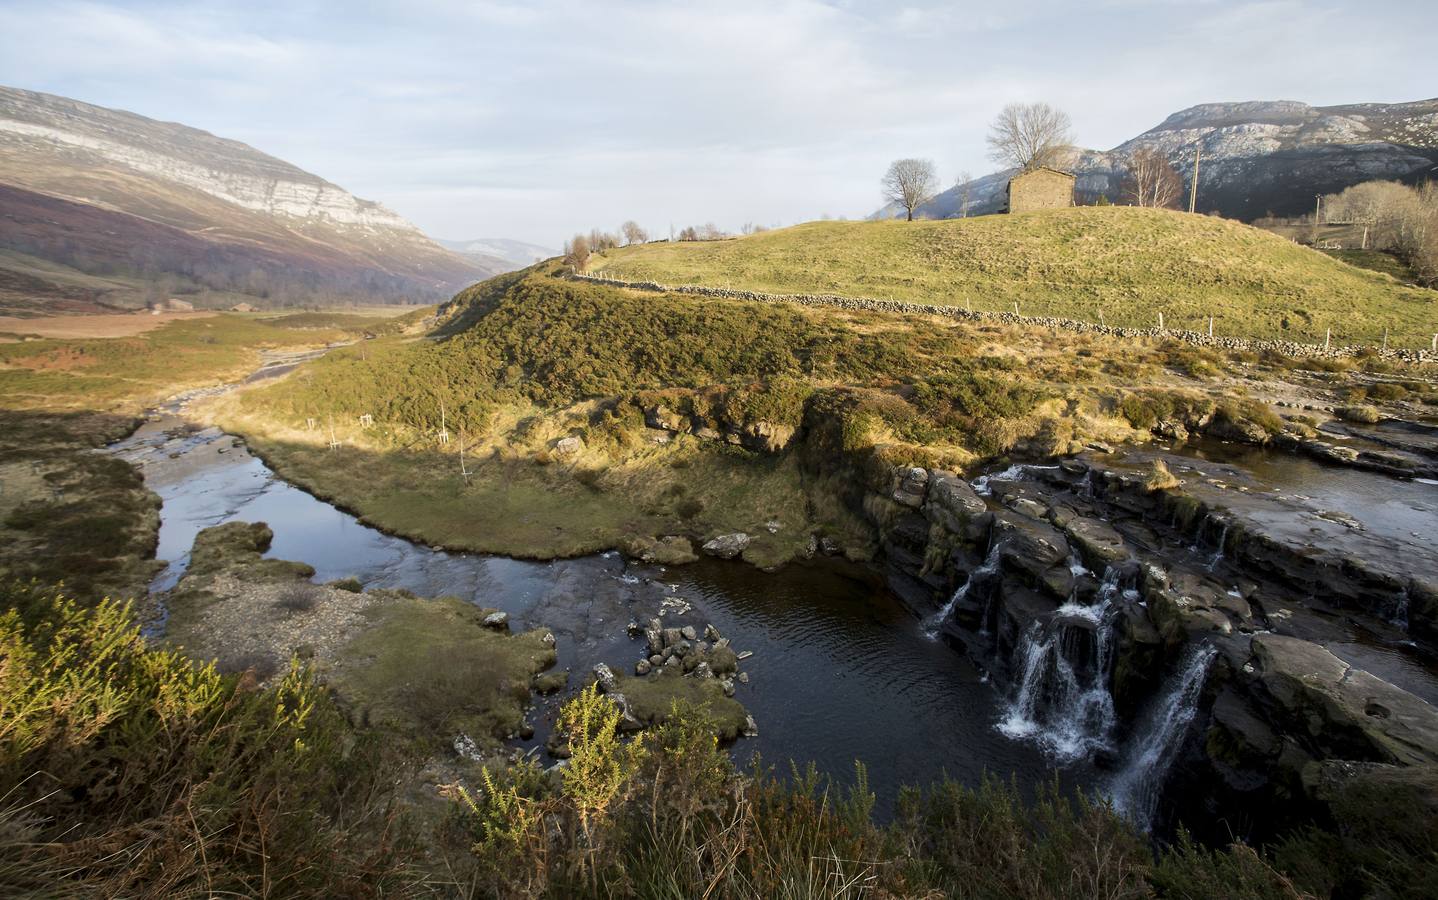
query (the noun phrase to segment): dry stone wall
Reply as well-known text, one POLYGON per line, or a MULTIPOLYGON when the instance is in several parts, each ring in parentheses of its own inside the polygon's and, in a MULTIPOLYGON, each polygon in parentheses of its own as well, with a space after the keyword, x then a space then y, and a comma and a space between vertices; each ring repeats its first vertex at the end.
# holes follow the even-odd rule
POLYGON ((1382 357, 1410 363, 1426 363, 1438 360, 1438 356, 1429 351, 1400 348, 1381 349, 1362 346, 1326 346, 1293 341, 1213 336, 1193 331, 1155 328, 1143 329, 1108 326, 1059 317, 1018 315, 1013 313, 972 311, 949 306, 870 298, 856 298, 825 294, 773 294, 755 291, 694 285, 669 286, 650 281, 628 281, 605 276, 575 273, 571 277, 585 282, 630 289, 772 303, 786 303, 864 311, 943 316, 951 319, 1048 328, 1128 339, 1172 339, 1196 346, 1235 351, 1273 352, 1297 358, 1330 359, 1350 358, 1363 353, 1376 353, 1382 357))

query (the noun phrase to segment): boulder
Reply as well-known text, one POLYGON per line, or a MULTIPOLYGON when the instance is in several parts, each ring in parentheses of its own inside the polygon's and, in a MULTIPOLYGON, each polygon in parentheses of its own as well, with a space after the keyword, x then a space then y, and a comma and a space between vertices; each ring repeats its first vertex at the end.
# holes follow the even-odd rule
POLYGON ((1323 755, 1404 765, 1429 765, 1438 763, 1438 710, 1414 695, 1350 665, 1319 645, 1289 636, 1266 634, 1253 637, 1253 661, 1264 689, 1284 717, 1323 755))
POLYGON ((1048 520, 1049 508, 1038 501, 1025 497, 1016 497, 1008 504, 1011 509, 1030 518, 1041 520, 1048 520))
POLYGON ((995 514, 994 526, 998 533, 997 539, 1000 543, 1000 556, 1007 566, 1027 573, 1035 580, 1046 570, 1065 561, 1070 553, 1068 542, 1060 532, 1048 524, 1004 511, 995 514))
POLYGON ((919 509, 923 504, 929 479, 929 471, 920 467, 910 467, 902 472, 899 482, 892 495, 894 501, 910 508, 919 509))
POLYGON ((488 614, 483 618, 482 623, 484 627, 499 631, 509 631, 509 618, 508 614, 502 611, 495 611, 488 614))
POLYGON ((1112 527, 1100 520, 1086 517, 1074 517, 1065 524, 1064 531, 1086 566, 1096 573, 1101 572, 1111 564, 1128 559, 1131 555, 1121 535, 1112 527))
POLYGON ((733 559, 743 552, 749 545, 752 537, 745 533, 739 532, 715 537, 703 544, 702 549, 707 554, 725 559, 733 559))
POLYGON ((630 537, 623 542, 622 548, 625 554, 642 562, 663 565, 680 565, 690 563, 698 559, 691 541, 682 535, 669 535, 657 538, 646 536, 630 537))
POLYGON ((560 439, 555 443, 554 448, 557 453, 564 456, 569 456, 576 455, 584 449, 584 444, 582 439, 577 436, 569 436, 560 439))
POLYGON ((763 421, 759 421, 744 425, 740 434, 742 445, 753 450, 769 453, 777 453, 787 448, 794 436, 796 429, 790 426, 763 421))
POLYGON ((611 668, 606 663, 600 663, 595 665, 592 671, 602 693, 614 693, 617 689, 618 682, 611 668))

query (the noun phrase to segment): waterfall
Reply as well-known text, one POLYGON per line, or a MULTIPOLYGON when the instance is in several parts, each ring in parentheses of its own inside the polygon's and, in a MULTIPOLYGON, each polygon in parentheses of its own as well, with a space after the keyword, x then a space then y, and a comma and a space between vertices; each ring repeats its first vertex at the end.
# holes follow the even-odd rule
POLYGON ((1224 558, 1225 547, 1230 527, 1230 523, 1224 521, 1221 531, 1216 550, 1208 562, 1207 567, 1208 571, 1212 572, 1224 558))
POLYGON ((1111 782, 1109 792, 1116 809, 1145 829, 1150 827, 1156 810, 1160 792, 1169 770, 1180 751, 1189 726, 1197 711, 1197 706, 1210 664, 1218 650, 1207 644, 1192 648, 1187 652, 1179 670, 1166 688, 1153 702, 1148 720, 1134 736, 1125 762, 1111 782))
POLYGON ((1388 617, 1390 623, 1398 627, 1406 633, 1409 629, 1409 617, 1410 599, 1409 590, 1405 587, 1393 603, 1391 613, 1388 617))
POLYGON ((1071 597, 1047 623, 1034 622, 1024 634, 1017 657, 1019 675, 1013 700, 997 729, 1014 740, 1032 738, 1061 762, 1070 762, 1107 746, 1116 719, 1110 684, 1113 620, 1118 608, 1114 602, 1120 595, 1119 572, 1111 567, 1106 570, 1096 603, 1084 606, 1071 597), (1092 631, 1073 622, 1077 618, 1092 624, 1092 631), (1092 632, 1092 654, 1083 636, 1092 632))
POLYGON ((979 577, 990 575, 998 570, 1000 545, 995 541, 982 564, 970 572, 964 584, 957 589, 946 604, 922 623, 923 633, 930 639, 936 639, 943 625, 952 613, 957 604, 967 597, 969 591, 979 577))

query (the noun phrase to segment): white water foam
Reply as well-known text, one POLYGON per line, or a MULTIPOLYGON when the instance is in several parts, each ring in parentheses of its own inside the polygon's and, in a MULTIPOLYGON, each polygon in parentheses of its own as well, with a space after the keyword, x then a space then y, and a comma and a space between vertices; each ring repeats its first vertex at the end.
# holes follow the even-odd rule
POLYGON ((1116 809, 1146 830, 1151 826, 1163 783, 1181 748, 1189 726, 1197 711, 1197 706, 1210 664, 1218 652, 1212 645, 1204 645, 1190 650, 1177 673, 1165 690, 1154 699, 1148 720, 1135 735, 1125 762, 1110 784, 1109 792, 1116 809))
POLYGON ((943 625, 952 613, 957 604, 965 598, 977 578, 993 574, 998 569, 1000 547, 996 542, 982 564, 970 572, 964 584, 957 589, 946 604, 923 622, 922 627, 925 636, 932 640, 936 639, 943 625))

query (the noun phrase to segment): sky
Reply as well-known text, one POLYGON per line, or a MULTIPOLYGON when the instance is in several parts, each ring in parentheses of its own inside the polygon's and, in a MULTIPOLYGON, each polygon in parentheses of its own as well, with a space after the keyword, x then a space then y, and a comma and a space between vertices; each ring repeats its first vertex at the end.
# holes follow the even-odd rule
POLYGON ((931 157, 947 185, 963 170, 976 176, 992 171, 983 137, 1004 103, 1044 100, 1069 112, 1080 145, 1106 150, 1198 102, 1295 99, 1318 105, 1424 99, 1438 94, 1433 2, 1090 0, 1086 2, 904 3, 804 0, 689 2, 432 0, 323 2, 77 2, 73 0, 0 0, 0 84, 53 93, 191 126, 243 141, 394 209, 437 238, 510 237, 556 248, 568 234, 636 219, 656 237, 693 223, 783 225, 825 216, 863 217, 880 205, 879 180, 892 159, 931 157))

